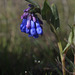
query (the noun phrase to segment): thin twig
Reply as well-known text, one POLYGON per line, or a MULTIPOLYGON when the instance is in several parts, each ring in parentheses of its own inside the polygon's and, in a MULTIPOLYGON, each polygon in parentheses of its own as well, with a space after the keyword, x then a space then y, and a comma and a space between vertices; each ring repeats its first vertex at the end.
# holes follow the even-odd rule
MULTIPOLYGON (((71 43, 71 47, 75 49, 75 46, 72 44, 71 43)), ((67 39, 65 37, 64 40, 68 43, 69 43, 67 39)))
MULTIPOLYGON (((66 71, 68 73, 71 75, 75 74, 75 72, 70 72, 67 68, 63 67, 66 71)), ((62 65, 60 61, 57 59, 55 59, 58 64, 60 67, 61 70, 62 65)))

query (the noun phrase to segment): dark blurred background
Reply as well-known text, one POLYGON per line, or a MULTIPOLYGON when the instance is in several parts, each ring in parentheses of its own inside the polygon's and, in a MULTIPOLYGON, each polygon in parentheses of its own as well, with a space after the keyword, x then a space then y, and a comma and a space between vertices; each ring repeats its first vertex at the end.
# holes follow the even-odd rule
MULTIPOLYGON (((62 75, 61 66, 60 58, 59 53, 59 51, 57 45, 57 41, 54 35, 50 30, 50 28, 47 24, 46 21, 43 20, 43 27, 44 35, 39 37, 38 39, 30 38, 29 38, 27 34, 22 33, 19 28, 22 20, 20 18, 23 13, 23 10, 28 7, 28 2, 27 2, 24 0, 0 0, 0 75, 62 75)), ((53 3, 55 3, 57 6, 59 14, 60 20, 60 28, 59 37, 60 37, 64 48, 67 42, 63 39, 67 39, 68 37, 69 31, 70 33, 70 29, 68 25, 68 24, 71 25, 74 23, 75 4, 75 0, 48 0, 50 4, 53 3)), ((72 72, 73 68, 73 64, 69 62, 72 61, 73 63, 73 53, 70 49, 69 51, 66 58, 67 58, 66 61, 67 66, 65 67, 68 69, 68 73, 69 75, 71 70, 72 72)), ((40 5, 41 9, 44 1, 44 0, 34 0, 40 5)), ((39 16, 40 18, 42 17, 40 16, 39 16)))

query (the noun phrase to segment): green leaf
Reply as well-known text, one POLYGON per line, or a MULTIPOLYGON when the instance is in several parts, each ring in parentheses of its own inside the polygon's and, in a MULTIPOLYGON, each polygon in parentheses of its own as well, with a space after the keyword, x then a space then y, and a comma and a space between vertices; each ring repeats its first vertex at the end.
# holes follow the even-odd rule
POLYGON ((51 5, 52 15, 53 13, 51 20, 51 22, 55 28, 55 29, 59 27, 60 27, 59 17, 57 8, 55 4, 53 4, 51 5))
POLYGON ((67 52, 69 47, 70 47, 71 44, 74 44, 75 46, 75 27, 74 25, 71 29, 71 31, 68 38, 68 42, 66 46, 63 51, 63 53, 67 52))
POLYGON ((36 7, 39 8, 39 6, 35 1, 31 0, 24 0, 30 3, 36 7))
POLYGON ((73 38, 73 44, 75 47, 75 25, 73 25, 73 35, 74 33, 73 38))
POLYGON ((51 8, 50 7, 47 2, 47 0, 45 0, 44 3, 43 7, 41 11, 42 18, 48 22, 50 21, 52 14, 51 8))
POLYGON ((67 52, 69 47, 70 47, 70 46, 72 42, 72 32, 70 32, 67 45, 66 46, 63 51, 63 53, 67 52))
POLYGON ((51 7, 52 12, 55 18, 56 21, 59 17, 57 8, 55 4, 52 4, 51 7))

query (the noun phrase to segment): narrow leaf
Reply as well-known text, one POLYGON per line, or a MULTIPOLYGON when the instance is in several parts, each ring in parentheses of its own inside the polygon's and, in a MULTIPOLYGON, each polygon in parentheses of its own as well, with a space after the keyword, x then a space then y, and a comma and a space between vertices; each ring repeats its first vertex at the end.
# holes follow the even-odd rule
POLYGON ((73 42, 74 44, 75 38, 75 27, 73 27, 72 26, 71 31, 69 35, 68 42, 66 46, 63 51, 63 53, 68 51, 68 49, 73 42))
POLYGON ((73 38, 73 43, 75 47, 75 25, 73 25, 73 35, 74 33, 73 38))

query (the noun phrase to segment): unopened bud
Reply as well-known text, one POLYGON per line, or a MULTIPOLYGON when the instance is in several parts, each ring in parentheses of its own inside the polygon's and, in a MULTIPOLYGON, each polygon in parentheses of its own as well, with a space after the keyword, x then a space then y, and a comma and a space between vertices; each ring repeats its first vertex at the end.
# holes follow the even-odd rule
POLYGON ((28 18, 28 20, 31 20, 31 15, 29 15, 28 18))
POLYGON ((23 15, 23 18, 28 18, 26 17, 30 14, 29 13, 25 13, 27 12, 23 13, 22 17, 23 15))
POLYGON ((23 16, 21 16, 21 19, 23 19, 23 16))
POLYGON ((36 18, 34 16, 32 17, 34 22, 36 22, 36 18))
POLYGON ((25 8, 24 12, 28 12, 30 9, 30 7, 26 9, 25 8))
POLYGON ((30 7, 35 7, 31 4, 27 5, 30 7))
POLYGON ((27 20, 27 23, 26 28, 30 28, 30 20, 27 20))

